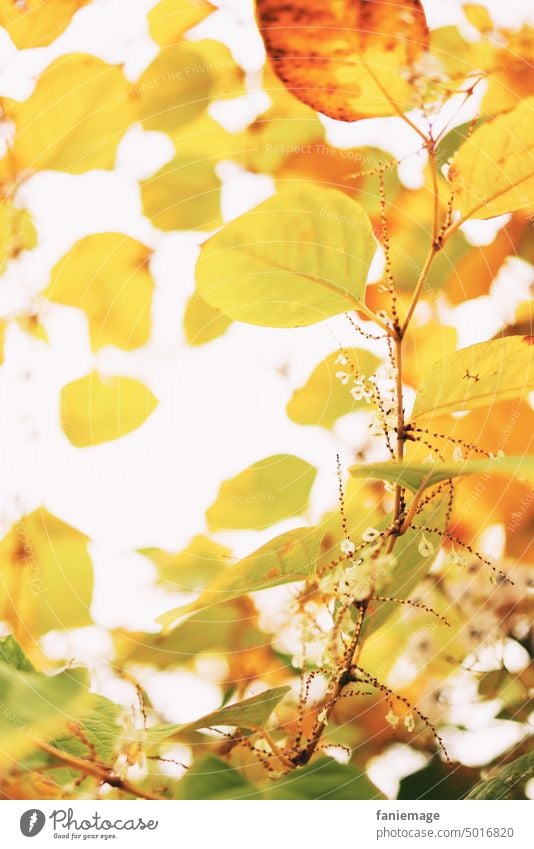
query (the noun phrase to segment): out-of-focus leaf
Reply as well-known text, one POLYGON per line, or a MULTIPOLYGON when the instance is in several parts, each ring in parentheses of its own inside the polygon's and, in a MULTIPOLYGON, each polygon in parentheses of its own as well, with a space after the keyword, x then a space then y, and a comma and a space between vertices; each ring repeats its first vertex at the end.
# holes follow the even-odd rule
POLYGON ((119 632, 114 636, 120 656, 126 656, 129 662, 150 664, 165 669, 193 661, 201 652, 227 652, 235 659, 236 655, 247 652, 256 647, 265 645, 266 635, 256 626, 256 614, 248 598, 240 598, 198 611, 167 634, 142 634, 119 632))
POLYGON ((207 304, 198 294, 194 294, 188 300, 184 311, 183 326, 186 339, 189 345, 194 346, 205 344, 223 335, 232 322, 229 318, 207 304))
POLYGON ((64 386, 61 392, 61 424, 66 435, 72 444, 78 447, 87 447, 119 438, 140 426, 152 412, 157 404, 157 400, 148 388, 138 381, 127 377, 101 377, 97 372, 93 372, 64 386))
POLYGON ((367 405, 365 401, 355 401, 350 392, 353 385, 353 379, 346 386, 336 375, 341 371, 353 378, 355 373, 370 377, 381 361, 368 351, 357 348, 344 348, 342 358, 348 360, 347 364, 340 361, 340 351, 335 351, 323 360, 313 371, 304 385, 295 391, 287 406, 287 413, 290 419, 299 424, 320 425, 329 428, 342 416, 367 405))
POLYGON ((35 672, 28 672, 13 668, 6 663, 0 663, 0 699, 2 706, 0 713, 0 765, 5 768, 17 766, 21 758, 34 749, 36 741, 44 739, 51 740, 71 721, 83 714, 88 704, 89 694, 86 671, 81 669, 69 669, 51 677, 35 672))
POLYGON ((523 337, 508 337, 478 344, 462 349, 434 364, 427 373, 423 384, 417 393, 412 415, 412 419, 449 412, 456 412, 489 405, 497 401, 513 398, 521 398, 534 388, 534 350, 531 336, 523 337))
POLYGON ((344 765, 326 757, 320 757, 313 761, 303 768, 299 768, 275 782, 267 786, 265 790, 266 798, 276 800, 289 800, 306 799, 313 800, 330 799, 345 800, 382 799, 383 795, 372 783, 365 774, 359 771, 349 764, 344 765))
POLYGON ((203 245, 196 272, 198 294, 209 304, 233 319, 259 325, 275 327, 294 327, 312 324, 334 315, 360 307, 363 300, 367 273, 376 247, 369 219, 361 207, 341 192, 308 184, 298 184, 280 190, 276 195, 230 223, 203 245))
POLYGON ((534 777, 534 751, 518 758, 500 769, 495 776, 482 781, 467 794, 466 799, 525 799, 523 788, 527 781, 534 777))
POLYGON ((278 454, 263 459, 253 464, 234 477, 222 482, 216 500, 206 511, 206 517, 210 526, 215 529, 261 529, 289 517, 300 515, 306 511, 308 505, 310 491, 317 473, 316 468, 295 455, 278 454))
POLYGON ((455 202, 464 219, 475 217, 485 219, 522 209, 531 209, 534 204, 534 158, 531 151, 531 141, 534 128, 534 97, 524 99, 514 110, 487 121, 476 130, 457 152, 449 170, 449 179, 455 195, 455 202))
POLYGON ((339 2, 321 2, 317 0, 298 0, 287 5, 273 0, 258 0, 257 7, 260 30, 275 71, 294 95, 318 111, 338 120, 353 121, 363 117, 395 114, 414 105, 414 89, 409 78, 417 60, 427 48, 428 32, 424 11, 418 0, 389 1, 370 4, 362 0, 343 0, 339 2))
POLYGON ((32 314, 22 314, 17 316, 16 322, 23 331, 37 340, 47 343, 49 341, 46 329, 40 320, 38 315, 32 314))
POLYGON ((252 797, 257 798, 261 797, 260 791, 245 778, 242 772, 229 766, 224 760, 211 756, 206 756, 193 764, 179 784, 179 798, 191 800, 232 800, 252 797))
POLYGON ((28 210, 15 207, 8 199, 0 197, 0 274, 3 273, 9 260, 16 257, 24 250, 29 250, 37 245, 37 236, 32 217, 28 210))
POLYGON ((35 669, 24 653, 20 645, 14 637, 10 635, 0 639, 0 662, 6 663, 13 668, 23 672, 35 672, 35 669))
POLYGON ((151 323, 151 306, 154 283, 148 267, 151 250, 128 236, 118 233, 91 234, 81 240, 53 267, 50 283, 44 294, 53 302, 83 309, 88 317, 92 346, 95 351, 107 345, 115 345, 126 350, 131 350, 145 344, 149 338, 151 323))
POLYGON ((87 4, 90 0, 23 0, 23 2, 14 2, 14 0, 0 0, 0 25, 6 29, 17 48, 22 49, 44 47, 52 43, 68 26, 76 11, 87 4))
POLYGON ((170 628, 179 618, 246 594, 291 582, 310 579, 314 575, 320 542, 323 534, 322 529, 306 527, 287 532, 275 538, 232 566, 220 573, 195 602, 173 609, 158 617, 157 621, 166 628, 170 628))
POLYGON ((97 168, 109 169, 113 168, 117 147, 123 134, 135 119, 134 105, 129 95, 129 85, 120 67, 109 65, 93 56, 81 54, 68 54, 55 59, 39 77, 34 92, 25 102, 3 101, 6 117, 14 121, 16 131, 11 151, 18 172, 32 172, 44 169, 52 169, 78 174, 97 168))
POLYGON ((234 97, 243 94, 243 73, 234 61, 228 48, 218 41, 204 40, 172 45, 160 52, 142 75, 133 89, 132 96, 137 102, 143 127, 148 130, 160 131, 173 135, 182 127, 199 116, 205 110, 212 99, 219 97, 234 97))
POLYGON ((302 425, 320 425, 329 429, 339 417, 366 405, 365 401, 357 401, 349 394, 353 384, 352 378, 349 384, 344 385, 336 375, 340 372, 344 372, 352 377, 351 364, 357 374, 369 376, 375 371, 380 362, 378 358, 369 352, 358 348, 343 349, 342 358, 348 360, 347 364, 340 363, 340 351, 335 351, 329 355, 314 369, 304 386, 295 391, 286 408, 289 418, 302 425))
POLYGON ((151 560, 157 568, 159 578, 180 591, 196 591, 203 588, 207 582, 215 577, 229 562, 231 555, 230 549, 203 535, 195 535, 185 549, 178 553, 172 553, 157 548, 143 549, 139 552, 151 560))
POLYGON ((185 32, 195 26, 214 10, 213 6, 203 0, 161 0, 148 12, 148 23, 152 38, 161 45, 166 46, 180 42, 185 32))
MULTIPOLYGON (((422 533, 416 528, 409 528, 395 543, 394 551, 396 562, 391 580, 387 585, 385 595, 395 598, 409 598, 414 589, 427 575, 433 563, 441 542, 440 534, 425 531, 425 539, 429 545, 427 554, 422 554, 419 549, 422 533)), ((395 611, 397 605, 390 602, 371 601, 361 634, 368 637, 380 628, 395 611)), ((438 502, 427 506, 417 518, 418 524, 444 530, 446 510, 445 498, 438 502)), ((389 519, 379 524, 379 529, 387 527, 389 519)))
POLYGON ((54 738, 54 744, 62 750, 79 757, 93 759, 95 754, 101 762, 108 763, 112 762, 121 728, 118 722, 118 718, 121 710, 118 705, 97 694, 90 694, 87 701, 87 705, 82 718, 76 724, 81 732, 78 736, 74 733, 54 738))
POLYGON ((383 463, 356 465, 350 468, 351 474, 356 477, 371 478, 389 481, 407 488, 415 492, 422 487, 431 487, 445 480, 467 475, 499 475, 507 477, 516 477, 522 480, 534 481, 534 456, 510 457, 505 456, 478 460, 470 460, 454 463, 416 464, 387 462, 383 463))
POLYGON ((165 165, 154 175, 141 183, 141 195, 144 214, 150 219, 155 226, 164 231, 205 229, 214 231, 220 224, 220 196, 221 182, 214 170, 214 163, 208 159, 200 159, 193 157, 177 157, 165 165))
POLYGON ((0 607, 3 619, 13 624, 15 632, 34 639, 51 630, 82 627, 91 624, 90 607, 93 588, 93 570, 87 548, 88 538, 42 508, 18 521, 0 543, 0 607))

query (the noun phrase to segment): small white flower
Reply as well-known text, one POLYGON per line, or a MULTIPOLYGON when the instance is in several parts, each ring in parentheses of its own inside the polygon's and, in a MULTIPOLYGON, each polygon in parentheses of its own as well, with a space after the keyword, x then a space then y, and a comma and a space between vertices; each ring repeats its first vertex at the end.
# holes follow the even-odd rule
POLYGON ((340 353, 336 359, 335 362, 336 365, 345 365, 349 364, 347 359, 344 355, 340 353))
POLYGON ((342 541, 340 546, 342 553, 350 556, 354 554, 356 548, 354 543, 348 538, 342 541))
POLYGON ((389 725, 393 727, 397 726, 399 722, 399 717, 393 712, 391 708, 390 709, 388 713, 389 714, 386 714, 385 718, 389 725))
POLYGON ((371 527, 366 529, 362 535, 362 540, 369 543, 375 541, 380 536, 380 532, 376 529, 371 527))
POLYGON ((349 381, 351 375, 347 373, 342 371, 338 371, 336 374, 336 378, 340 381, 342 385, 346 385, 349 381))
POLYGON ((415 725, 414 719, 412 713, 410 713, 405 716, 404 721, 405 726, 410 733, 414 731, 415 725))
POLYGON ((430 541, 426 537, 422 533, 418 548, 420 554, 425 557, 432 555, 435 551, 434 547, 430 541))
POLYGON ((363 400, 365 397, 365 389, 359 385, 354 387, 349 391, 354 400, 357 401, 363 400))
POLYGON ((386 481, 385 483, 384 481, 384 487, 385 491, 391 494, 394 494, 396 490, 396 485, 390 481, 386 481))
POLYGON ((464 457, 463 452, 461 446, 455 446, 455 447, 452 454, 452 458, 454 462, 460 462, 464 460, 464 457))
POLYGON ((489 453, 490 459, 501 459, 505 457, 505 452, 501 449, 497 450, 499 451, 489 453))

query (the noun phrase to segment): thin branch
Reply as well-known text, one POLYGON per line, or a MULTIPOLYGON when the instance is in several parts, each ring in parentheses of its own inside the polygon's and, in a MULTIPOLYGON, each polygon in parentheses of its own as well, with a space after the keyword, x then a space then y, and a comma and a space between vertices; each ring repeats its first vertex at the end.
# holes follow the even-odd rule
POLYGON ((71 754, 50 744, 43 741, 39 741, 35 744, 43 751, 59 760, 69 767, 77 771, 84 773, 93 777, 102 783, 106 783, 113 787, 123 790, 123 791, 142 799, 160 801, 162 797, 138 787, 127 779, 124 779, 119 776, 109 767, 71 754))

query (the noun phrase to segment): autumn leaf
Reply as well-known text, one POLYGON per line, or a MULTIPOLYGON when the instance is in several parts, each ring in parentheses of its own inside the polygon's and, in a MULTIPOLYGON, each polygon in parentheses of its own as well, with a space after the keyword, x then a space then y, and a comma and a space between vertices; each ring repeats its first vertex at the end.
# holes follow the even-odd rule
POLYGON ((223 335, 231 324, 231 320, 217 310, 208 305, 197 293, 188 298, 183 317, 183 328, 188 345, 197 346, 205 344, 223 335))
POLYGON ((107 345, 115 345, 126 350, 132 350, 148 342, 151 324, 151 306, 154 283, 148 265, 152 251, 137 241, 121 233, 91 234, 78 242, 53 268, 49 285, 43 294, 53 302, 83 309, 89 321, 92 346, 95 351, 107 345))
POLYGON ((235 320, 271 327, 294 327, 312 324, 362 305, 368 269, 375 250, 375 243, 368 218, 360 206, 340 192, 307 184, 298 184, 280 190, 276 195, 232 222, 203 245, 196 272, 197 292, 209 305, 235 320))
POLYGON ((206 517, 210 526, 215 529, 263 528, 289 517, 302 514, 307 508, 310 491, 317 473, 316 468, 300 458, 292 455, 278 454, 263 459, 253 464, 234 477, 222 483, 215 502, 206 510, 206 517))
POLYGON ((88 537, 42 508, 18 520, 0 543, 0 609, 4 620, 12 625, 16 634, 27 643, 49 631, 83 627, 91 624, 90 608, 93 589, 93 571, 88 549, 88 537))
POLYGON ((213 162, 208 159, 199 160, 192 157, 177 157, 164 166, 154 175, 141 183, 141 196, 144 214, 150 219, 155 226, 164 231, 181 230, 214 230, 221 224, 220 199, 221 181, 215 171, 213 162))
POLYGON ((109 65, 95 57, 83 54, 68 54, 55 59, 39 77, 34 91, 25 102, 4 101, 5 116, 14 122, 16 132, 10 151, 19 172, 33 172, 44 169, 53 169, 78 174, 97 168, 109 169, 113 167, 117 148, 122 136, 136 115, 129 94, 129 85, 120 67, 109 65))
POLYGON ((532 149, 532 136, 534 128, 534 96, 524 100, 513 110, 486 122, 476 130, 468 140, 460 147, 451 164, 448 175, 455 198, 455 205, 460 210, 463 220, 470 218, 486 219, 506 213, 524 209, 531 211, 534 204, 534 155, 532 149))
POLYGON ((355 399, 351 393, 354 388, 355 375, 370 376, 380 363, 379 359, 369 352, 361 349, 349 348, 342 351, 337 350, 324 359, 313 371, 304 386, 294 392, 287 406, 287 413, 290 419, 300 424, 309 425, 319 425, 330 429, 339 417, 366 405, 364 398, 355 399))
POLYGON ((415 93, 409 79, 418 59, 428 46, 428 30, 422 5, 416 0, 387 0, 371 4, 362 0, 341 1, 299 0, 288 5, 275 0, 257 0, 257 11, 260 30, 275 71, 294 95, 317 111, 337 120, 352 121, 365 117, 396 114, 415 105, 415 93))
POLYGON ((68 26, 72 17, 76 11, 86 5, 90 0, 25 0, 21 3, 13 0, 0 0, 0 25, 6 29, 15 45, 21 49, 44 47, 52 43, 68 26))
POLYGON ((204 0, 161 0, 148 12, 148 21, 150 33, 153 39, 163 46, 179 43, 187 31, 199 23, 214 10, 213 6, 204 0))
POLYGON ((137 380, 126 377, 101 377, 97 372, 93 372, 64 386, 61 392, 61 425, 69 441, 77 447, 87 447, 119 438, 140 426, 155 408, 157 401, 149 389, 137 380))

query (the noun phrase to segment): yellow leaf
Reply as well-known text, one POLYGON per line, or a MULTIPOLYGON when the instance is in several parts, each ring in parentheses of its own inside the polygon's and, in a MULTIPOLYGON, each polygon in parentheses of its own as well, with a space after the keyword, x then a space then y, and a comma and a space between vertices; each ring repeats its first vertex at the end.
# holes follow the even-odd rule
POLYGON ((17 315, 17 323, 23 331, 27 333, 37 340, 47 343, 49 341, 47 331, 36 314, 17 315))
POLYGON ((92 623, 90 609, 93 587, 93 570, 87 548, 88 538, 42 508, 18 521, 0 543, 0 617, 11 624, 17 637, 26 645, 50 630, 83 627, 92 623))
POLYGON ((492 31, 494 28, 492 20, 487 8, 481 5, 468 3, 463 6, 463 10, 466 17, 470 24, 481 32, 492 31))
POLYGON ((194 294, 189 298, 184 312, 183 323, 184 330, 187 341, 192 347, 204 344, 222 335, 231 324, 231 320, 204 302, 198 295, 194 294))
POLYGON ((534 388, 534 348, 532 344, 534 337, 515 337, 511 336, 467 347, 435 363, 426 374, 424 381, 417 394, 412 415, 413 419, 431 415, 473 409, 511 398, 521 398, 534 388))
POLYGON ((309 494, 317 473, 316 468, 300 458, 292 455, 278 454, 263 459, 253 464, 234 477, 225 481, 221 484, 216 501, 206 510, 206 518, 211 527, 217 529, 253 529, 264 528, 285 518, 302 514, 308 506, 309 494))
POLYGON ((148 341, 151 325, 151 306, 154 283, 148 267, 151 250, 128 236, 118 233, 92 234, 80 240, 53 268, 50 283, 44 294, 53 302, 79 308, 85 311, 89 321, 92 346, 95 351, 107 345, 115 345, 126 350, 131 350, 143 345, 148 341))
POLYGON ((61 392, 61 422, 63 430, 70 441, 78 447, 90 446, 119 438, 140 426, 155 408, 157 401, 149 389, 137 380, 125 377, 101 377, 95 372, 87 375, 64 386, 61 392))
POLYGON ((534 158, 532 141, 534 130, 534 96, 523 101, 513 110, 486 122, 461 146, 454 158, 449 171, 449 179, 455 195, 455 205, 460 209, 463 219, 474 218, 485 219, 522 209, 532 210, 534 206, 534 158))
POLYGON ((162 0, 150 10, 148 16, 150 34, 155 41, 164 46, 177 43, 181 40, 185 32, 195 26, 214 10, 213 6, 203 0, 162 0))
POLYGON ((339 417, 367 405, 363 399, 357 400, 350 394, 354 386, 354 377, 358 375, 370 376, 380 363, 379 359, 367 351, 355 348, 344 349, 342 353, 338 350, 329 355, 314 369, 304 386, 294 392, 287 406, 287 413, 290 419, 302 425, 320 425, 329 429, 339 417), (342 373, 348 376, 348 382, 342 382, 337 376, 342 373))
POLYGON ((415 91, 409 78, 417 60, 427 48, 428 33, 424 11, 418 0, 383 0, 379 3, 370 3, 365 0, 298 0, 289 4, 282 4, 276 0, 258 0, 257 8, 260 30, 275 71, 294 95, 318 111, 338 120, 351 121, 364 117, 394 114, 413 105, 415 91))
POLYGON ((197 42, 186 42, 166 48, 160 52, 133 88, 132 95, 137 101, 143 127, 148 130, 165 132, 171 135, 204 112, 211 100, 217 97, 237 96, 243 93, 243 72, 239 69, 225 45, 210 39, 197 42))
POLYGON ((173 589, 183 592, 193 591, 202 589, 206 583, 214 578, 230 562, 231 550, 219 544, 205 535, 195 535, 184 550, 178 553, 173 553, 159 549, 143 549, 139 552, 149 558, 157 568, 158 576, 161 581, 171 585, 173 589))
POLYGON ((32 217, 28 210, 16 208, 10 200, 3 198, 0 202, 0 275, 4 271, 9 260, 16 257, 21 251, 33 248, 37 243, 37 235, 33 224, 32 217))
POLYGON ((203 245, 196 272, 198 294, 210 305, 233 319, 259 325, 277 327, 297 327, 311 324, 362 305, 368 269, 376 248, 368 216, 359 205, 340 192, 304 183, 281 189, 276 195, 230 223, 203 245))
POLYGON ((47 46, 63 33, 69 24, 75 12, 87 4, 90 0, 21 0, 0 0, 0 23, 8 32, 16 47, 22 49, 47 46))
POLYGON ((165 231, 185 229, 204 229, 213 230, 220 225, 220 194, 221 182, 214 170, 214 164, 208 159, 201 159, 192 157, 177 157, 165 165, 152 177, 141 183, 141 195, 144 213, 156 227, 165 231))
POLYGON ((16 132, 11 152, 19 172, 52 169, 78 174, 96 168, 112 169, 114 163, 116 150, 124 132, 135 118, 134 106, 129 94, 129 85, 120 67, 109 65, 97 58, 82 54, 69 54, 58 58, 49 65, 38 79, 35 90, 29 98, 21 103, 14 101, 4 102, 6 117, 14 121, 16 132))

